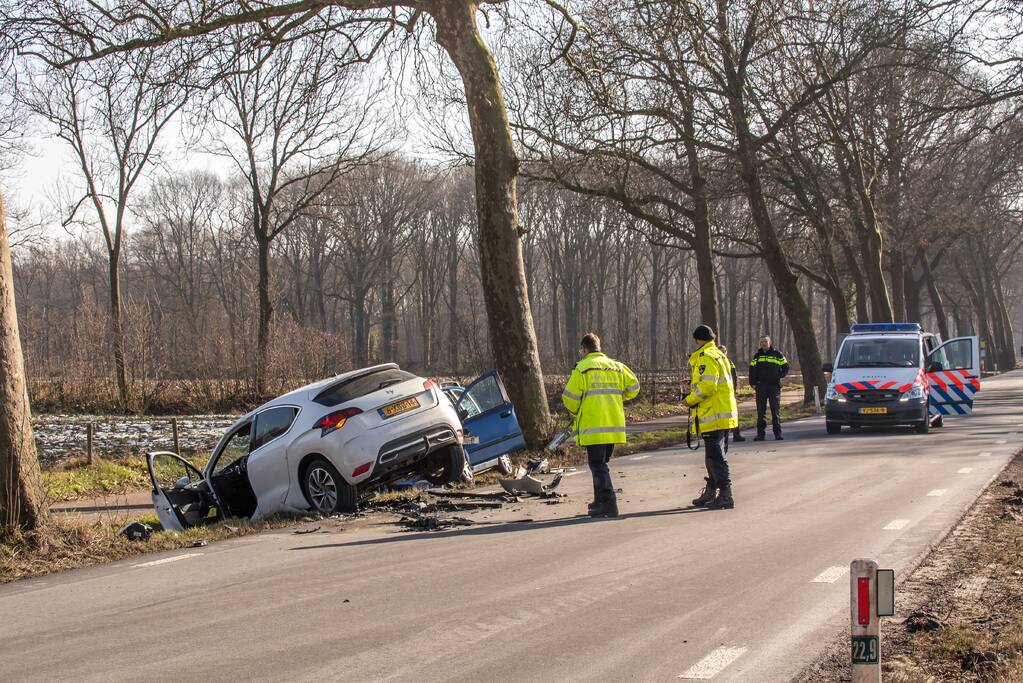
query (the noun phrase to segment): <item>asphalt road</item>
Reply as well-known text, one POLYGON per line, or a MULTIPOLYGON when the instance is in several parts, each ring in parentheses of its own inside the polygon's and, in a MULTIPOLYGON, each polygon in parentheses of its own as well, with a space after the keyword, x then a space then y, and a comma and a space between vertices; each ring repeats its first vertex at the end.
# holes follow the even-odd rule
POLYGON ((985 381, 975 415, 923 436, 907 431, 865 432, 826 436, 819 418, 789 425, 785 441, 735 445, 731 454, 737 509, 717 512, 683 510, 702 484, 702 456, 679 448, 631 456, 612 463, 616 484, 624 489, 621 519, 594 521, 578 517, 588 499, 589 476, 583 471, 561 485, 569 496, 562 505, 522 504, 462 530, 404 534, 384 527, 314 534, 273 533, 0 587, 0 674, 4 680, 40 679, 119 680, 149 678, 187 680, 676 680, 680 677, 751 681, 787 680, 848 624, 848 562, 868 556, 901 575, 948 529, 1023 443, 1023 371, 985 381))

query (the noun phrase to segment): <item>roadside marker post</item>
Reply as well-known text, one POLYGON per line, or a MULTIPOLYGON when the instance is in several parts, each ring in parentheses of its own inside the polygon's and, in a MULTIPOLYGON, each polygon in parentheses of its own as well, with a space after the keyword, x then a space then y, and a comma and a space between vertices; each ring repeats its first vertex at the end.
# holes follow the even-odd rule
POLYGON ((821 412, 821 408, 819 392, 819 387, 815 385, 813 388, 813 392, 815 408, 815 414, 820 416, 821 412))
POLYGON ((173 447, 174 453, 180 455, 179 443, 178 428, 177 418, 172 416, 171 422, 173 437, 173 447))
POLYGON ((93 435, 94 437, 94 424, 90 422, 87 423, 86 438, 86 445, 87 463, 90 465, 94 464, 93 435))
POLYGON ((880 616, 894 616, 894 570, 879 569, 876 562, 868 559, 856 559, 850 565, 851 609, 851 662, 853 683, 881 683, 881 655, 880 616))

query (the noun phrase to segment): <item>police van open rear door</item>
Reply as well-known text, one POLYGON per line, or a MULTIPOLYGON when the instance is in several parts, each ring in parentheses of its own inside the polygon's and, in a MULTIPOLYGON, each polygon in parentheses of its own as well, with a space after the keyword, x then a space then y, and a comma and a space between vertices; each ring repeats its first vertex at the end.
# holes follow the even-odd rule
POLYGON ((980 390, 981 371, 978 336, 972 336, 952 339, 940 345, 928 355, 925 367, 927 380, 929 385, 929 411, 931 415, 967 415, 972 413, 975 394, 980 390))

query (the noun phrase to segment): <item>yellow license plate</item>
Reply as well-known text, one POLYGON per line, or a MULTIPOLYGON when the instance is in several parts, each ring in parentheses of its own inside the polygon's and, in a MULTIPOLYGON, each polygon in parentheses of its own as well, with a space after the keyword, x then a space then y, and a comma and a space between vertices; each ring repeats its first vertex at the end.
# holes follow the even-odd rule
POLYGON ((380 414, 385 418, 393 417, 399 414, 413 410, 421 406, 417 398, 410 398, 385 406, 380 409, 380 414))
POLYGON ((887 407, 864 407, 860 409, 860 414, 887 414, 888 410, 887 407))

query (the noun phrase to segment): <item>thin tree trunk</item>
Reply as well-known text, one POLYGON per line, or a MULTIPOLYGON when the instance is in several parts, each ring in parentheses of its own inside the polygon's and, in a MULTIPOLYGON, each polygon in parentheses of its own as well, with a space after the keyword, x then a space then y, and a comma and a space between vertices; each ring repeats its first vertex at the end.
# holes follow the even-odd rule
POLYGON ((475 150, 475 175, 481 275, 493 358, 506 383, 510 397, 516 408, 526 441, 531 446, 538 446, 546 439, 552 425, 530 307, 517 215, 516 180, 519 163, 512 139, 497 66, 478 29, 476 17, 477 5, 463 0, 439 0, 427 8, 436 22, 438 42, 447 52, 462 78, 475 150))
POLYGON ((936 317, 938 329, 942 338, 946 340, 951 338, 948 322, 948 317, 945 311, 944 304, 941 295, 934 278, 930 262, 926 255, 921 248, 920 253, 920 259, 923 272, 923 276, 936 317))
POLYGON ((41 477, 31 423, 31 416, 16 306, 12 265, 2 196, 0 196, 0 539, 12 533, 33 532, 39 525, 43 514, 41 477))
POLYGON ((269 261, 270 245, 268 240, 258 232, 256 237, 257 245, 258 276, 257 285, 258 317, 256 361, 254 380, 254 390, 259 397, 265 392, 269 359, 269 347, 273 314, 273 306, 270 294, 270 265, 269 261))
POLYGON ((108 264, 111 328, 116 379, 118 386, 120 406, 122 411, 127 411, 129 407, 129 390, 126 365, 125 344, 121 299, 119 264, 120 250, 113 250, 108 252, 108 264))

